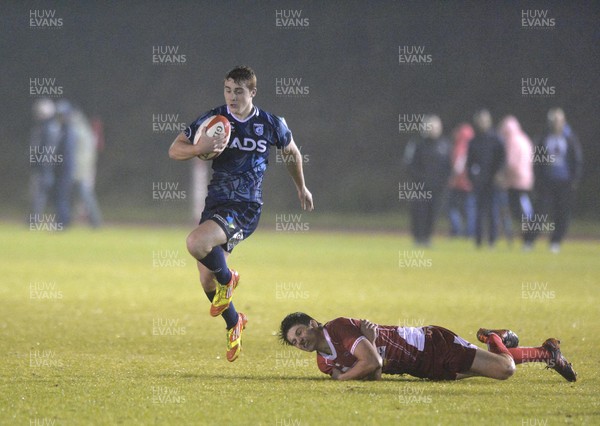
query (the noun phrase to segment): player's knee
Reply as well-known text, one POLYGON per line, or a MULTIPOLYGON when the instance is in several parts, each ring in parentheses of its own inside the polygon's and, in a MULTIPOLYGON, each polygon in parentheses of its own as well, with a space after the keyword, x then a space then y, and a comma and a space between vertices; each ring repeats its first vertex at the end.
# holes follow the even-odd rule
POLYGON ((191 233, 187 236, 186 241, 186 246, 189 253, 193 256, 194 256, 195 248, 197 239, 195 235, 191 233))
POLYGON ((505 362, 502 363, 499 373, 499 377, 497 377, 501 380, 505 380, 509 378, 514 374, 516 370, 516 366, 515 365, 514 360, 510 359, 507 358, 505 362))
POLYGON ((210 252, 212 248, 208 242, 200 234, 196 232, 191 232, 188 236, 186 240, 187 249, 190 254, 197 259, 202 259, 210 252))

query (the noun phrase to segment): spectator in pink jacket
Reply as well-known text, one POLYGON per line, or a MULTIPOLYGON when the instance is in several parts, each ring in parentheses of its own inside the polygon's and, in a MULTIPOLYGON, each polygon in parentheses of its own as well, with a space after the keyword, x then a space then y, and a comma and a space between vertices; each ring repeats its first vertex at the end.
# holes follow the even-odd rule
POLYGON ((505 181, 509 196, 509 202, 512 215, 521 225, 521 233, 526 249, 530 248, 536 234, 525 225, 534 218, 534 213, 530 196, 534 183, 533 161, 534 151, 532 142, 522 129, 517 119, 513 116, 506 116, 499 125, 499 133, 504 142, 506 154, 506 160, 504 174, 505 181))

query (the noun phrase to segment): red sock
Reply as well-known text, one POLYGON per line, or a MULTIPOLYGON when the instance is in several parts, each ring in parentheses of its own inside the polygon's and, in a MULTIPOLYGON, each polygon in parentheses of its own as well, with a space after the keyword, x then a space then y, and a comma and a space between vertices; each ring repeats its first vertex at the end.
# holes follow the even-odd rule
POLYGON ((503 343, 500 337, 494 333, 490 333, 487 337, 487 342, 488 350, 493 353, 498 354, 503 354, 507 355, 513 359, 513 356, 503 343))
POLYGON ((542 347, 519 347, 507 349, 510 353, 514 360, 515 364, 530 362, 534 362, 549 361, 552 357, 551 353, 542 347))

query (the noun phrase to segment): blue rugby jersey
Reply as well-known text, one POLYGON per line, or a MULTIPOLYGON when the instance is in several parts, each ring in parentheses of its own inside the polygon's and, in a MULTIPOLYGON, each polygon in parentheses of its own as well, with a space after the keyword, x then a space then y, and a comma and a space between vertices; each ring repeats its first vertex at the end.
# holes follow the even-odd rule
POLYGON ((207 199, 219 201, 233 201, 256 202, 262 204, 262 184, 268 161, 269 149, 272 145, 280 149, 288 145, 292 139, 292 134, 284 119, 262 110, 255 106, 253 112, 243 121, 239 120, 229 112, 227 105, 223 105, 209 111, 201 116, 185 129, 184 133, 189 140, 193 141, 198 128, 206 118, 215 115, 223 115, 229 119, 231 126, 231 135, 227 148, 216 158, 212 162, 213 175, 209 185, 207 199))

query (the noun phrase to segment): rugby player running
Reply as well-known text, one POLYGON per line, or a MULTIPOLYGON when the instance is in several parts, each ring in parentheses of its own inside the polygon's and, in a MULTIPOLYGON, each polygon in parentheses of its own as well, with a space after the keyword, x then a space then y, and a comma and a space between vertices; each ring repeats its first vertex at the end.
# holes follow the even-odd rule
POLYGON ((302 164, 302 156, 284 119, 263 110, 252 104, 257 91, 255 71, 246 66, 238 66, 228 72, 224 80, 224 92, 225 104, 204 113, 176 137, 169 150, 169 157, 176 160, 188 160, 201 154, 220 153, 212 162, 213 173, 199 224, 187 237, 187 250, 196 259, 203 289, 211 303, 210 315, 214 317, 221 315, 226 322, 227 334, 227 361, 234 362, 240 354, 242 333, 248 318, 242 313, 237 312, 232 302, 233 292, 240 280, 240 274, 228 267, 227 260, 235 246, 253 233, 258 224, 262 206, 262 184, 268 161, 270 147, 281 149, 287 169, 295 185, 302 209, 309 211, 313 210, 312 194, 305 185, 302 164), (225 135, 210 137, 203 131, 196 146, 192 143, 200 126, 205 119, 214 115, 224 115, 231 123, 231 133, 228 145, 225 135))

